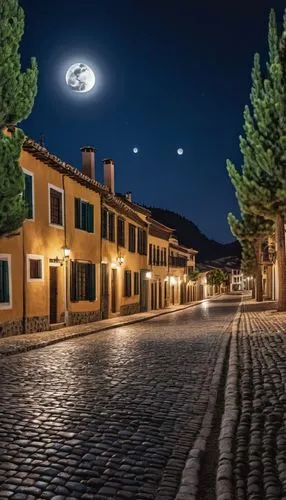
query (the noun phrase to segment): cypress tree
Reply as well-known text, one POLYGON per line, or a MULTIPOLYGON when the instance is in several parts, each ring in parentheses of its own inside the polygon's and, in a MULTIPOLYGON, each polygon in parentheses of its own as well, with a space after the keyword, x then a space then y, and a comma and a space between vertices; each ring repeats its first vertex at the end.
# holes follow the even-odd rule
POLYGON ((32 58, 30 67, 25 72, 21 71, 19 47, 24 31, 24 13, 17 0, 0 0, 0 106, 0 237, 21 227, 25 217, 26 211, 22 195, 24 187, 23 175, 19 163, 19 159, 24 138, 24 134, 19 130, 14 127, 22 120, 28 117, 32 109, 37 91, 37 82, 38 72, 36 60, 32 58), (8 135, 6 129, 10 129, 8 135))
POLYGON ((227 164, 228 173, 234 186, 242 213, 254 214, 272 220, 275 224, 275 231, 277 258, 279 291, 278 304, 278 311, 286 310, 286 267, 285 244, 285 231, 284 227, 286 207, 286 10, 284 17, 283 27, 279 35, 275 15, 273 9, 270 14, 268 39, 269 51, 267 64, 264 72, 262 73, 259 54, 255 55, 252 73, 251 108, 246 106, 244 112, 244 136, 240 138, 240 147, 243 157, 242 173, 241 174, 229 160, 227 164))
POLYGON ((273 230, 273 224, 271 220, 266 220, 259 216, 255 216, 246 214, 239 221, 231 212, 228 216, 228 220, 232 233, 242 244, 242 257, 244 260, 244 269, 251 264, 252 268, 251 274, 254 274, 256 286, 256 300, 259 302, 263 300, 262 280, 261 261, 261 246, 262 242, 273 230))
MULTIPOLYGON (((243 240, 241 243, 242 252, 241 259, 241 269, 244 275, 249 276, 247 277, 253 276, 255 280, 257 269, 257 264, 255 250, 254 246, 252 241, 247 240, 243 240)), ((252 288, 252 298, 255 298, 256 292, 256 286, 252 288)))

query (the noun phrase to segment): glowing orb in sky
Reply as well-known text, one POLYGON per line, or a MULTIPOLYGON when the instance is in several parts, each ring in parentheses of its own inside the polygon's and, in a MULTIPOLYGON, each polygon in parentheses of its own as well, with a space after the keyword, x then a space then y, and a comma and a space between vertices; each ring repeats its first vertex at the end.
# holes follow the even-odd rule
POLYGON ((66 73, 65 79, 67 84, 73 91, 81 93, 85 93, 91 91, 95 84, 95 75, 92 69, 87 65, 83 63, 75 63, 70 66, 66 73))
POLYGON ((137 154, 139 151, 140 150, 136 147, 133 148, 133 153, 137 154))
POLYGON ((183 148, 178 148, 177 151, 178 156, 179 155, 183 155, 183 151, 184 153, 183 148))

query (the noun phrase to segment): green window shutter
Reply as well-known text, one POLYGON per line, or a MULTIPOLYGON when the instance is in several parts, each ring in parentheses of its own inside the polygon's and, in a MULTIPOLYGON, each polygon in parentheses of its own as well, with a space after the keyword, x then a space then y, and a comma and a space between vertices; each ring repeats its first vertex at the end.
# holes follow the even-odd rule
POLYGON ((143 231, 143 254, 146 255, 147 255, 147 232, 145 231, 143 231))
POLYGON ((92 204, 88 204, 87 207, 87 231, 91 233, 95 232, 94 231, 94 207, 92 204))
POLYGON ((1 260, 0 263, 0 303, 8 303, 10 302, 9 283, 9 272, 8 261, 4 260, 1 260))
POLYGON ((71 297, 70 296, 71 301, 78 301, 78 263, 74 261, 72 261, 71 264, 71 289, 70 293, 71 297))
POLYGON ((127 285, 128 277, 128 271, 125 271, 124 276, 124 296, 127 297, 128 295, 127 285))
POLYGON ((81 202, 81 229, 87 231, 88 229, 88 204, 84 202, 81 202))
POLYGON ((24 175, 25 181, 25 185, 24 198, 27 211, 27 218, 32 220, 33 216, 33 179, 31 175, 25 173, 24 175))
POLYGON ((90 301, 94 301, 96 297, 96 268, 95 264, 89 264, 89 277, 88 281, 89 285, 89 299, 90 301))
POLYGON ((150 242, 149 247, 149 265, 152 265, 152 245, 150 242))
POLYGON ((75 227, 81 229, 81 213, 80 215, 81 209, 81 200, 77 198, 75 198, 75 227))

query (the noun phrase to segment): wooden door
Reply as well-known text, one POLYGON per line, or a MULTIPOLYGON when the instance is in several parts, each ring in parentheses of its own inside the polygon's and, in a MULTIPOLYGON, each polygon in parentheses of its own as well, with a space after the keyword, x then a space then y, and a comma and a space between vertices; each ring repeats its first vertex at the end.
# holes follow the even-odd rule
POLYGON ((57 305, 58 285, 58 268, 56 267, 50 266, 50 319, 50 324, 57 323, 57 305))
POLYGON ((151 286, 151 309, 154 310, 155 308, 155 285, 152 281, 151 286))
POLYGON ((111 309, 112 313, 115 313, 116 311, 116 296, 117 278, 117 271, 116 269, 112 269, 111 282, 111 295, 112 293, 111 300, 111 309))
POLYGON ((174 306, 175 302, 175 288, 173 284, 171 287, 171 302, 174 306))
POLYGON ((107 264, 103 263, 101 266, 101 301, 102 315, 102 319, 106 319, 108 318, 109 306, 109 299, 108 278, 108 271, 107 264))
POLYGON ((148 309, 149 291, 149 280, 146 279, 146 274, 147 270, 140 270, 140 311, 145 313, 148 309))
POLYGON ((159 285, 159 309, 163 308, 162 307, 162 284, 160 280, 159 285))
POLYGON ((164 305, 166 308, 167 304, 167 283, 168 282, 164 281, 164 305))

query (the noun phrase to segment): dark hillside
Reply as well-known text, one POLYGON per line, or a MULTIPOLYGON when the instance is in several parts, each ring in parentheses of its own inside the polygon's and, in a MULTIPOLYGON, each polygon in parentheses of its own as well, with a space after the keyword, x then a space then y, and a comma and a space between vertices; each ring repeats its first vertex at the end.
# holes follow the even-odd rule
POLYGON ((231 257, 235 256, 240 257, 240 244, 236 241, 226 244, 222 244, 210 239, 205 236, 193 222, 176 213, 166 209, 151 207, 147 207, 152 213, 152 217, 170 228, 176 228, 175 233, 181 243, 187 247, 191 247, 199 251, 198 258, 199 262, 207 260, 209 261, 225 257, 231 257))

